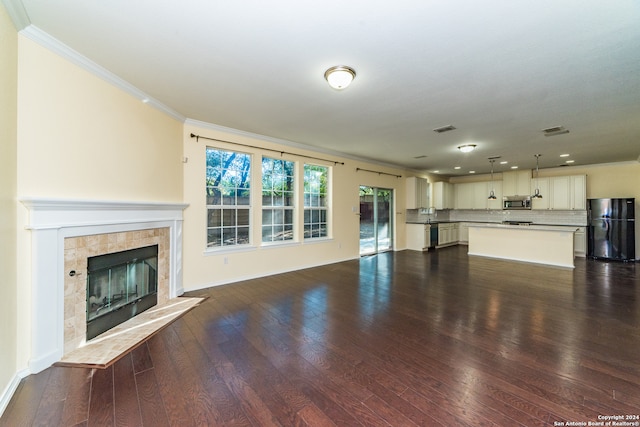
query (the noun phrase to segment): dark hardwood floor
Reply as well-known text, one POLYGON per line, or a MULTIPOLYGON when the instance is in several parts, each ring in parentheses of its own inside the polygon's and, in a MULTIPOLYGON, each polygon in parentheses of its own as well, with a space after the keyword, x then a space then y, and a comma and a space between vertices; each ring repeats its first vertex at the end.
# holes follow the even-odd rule
POLYGON ((106 370, 53 367, 23 380, 0 420, 1 426, 291 426, 295 425, 336 426, 549 426, 604 421, 603 416, 627 416, 620 421, 639 422, 640 408, 640 265, 578 259, 575 271, 467 256, 464 245, 422 254, 409 251, 390 253, 190 293, 210 298, 106 370))

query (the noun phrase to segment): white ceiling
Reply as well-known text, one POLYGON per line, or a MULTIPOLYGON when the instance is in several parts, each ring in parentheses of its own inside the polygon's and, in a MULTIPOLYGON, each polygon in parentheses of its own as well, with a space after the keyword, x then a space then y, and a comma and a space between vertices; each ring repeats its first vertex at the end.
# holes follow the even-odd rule
POLYGON ((362 0, 313 2, 296 0, 186 0, 176 1, 138 0, 3 0, 16 22, 16 9, 23 14, 22 27, 31 24, 187 118, 418 170, 454 175, 489 172, 489 157, 500 156, 510 164, 496 167, 497 173, 512 165, 535 168, 534 154, 541 154, 540 168, 559 166, 567 160, 558 156, 567 153, 576 165, 638 160, 640 155, 640 2, 633 0, 438 0, 362 0), (342 64, 352 66, 358 74, 352 85, 344 91, 331 90, 322 76, 327 68, 342 64), (553 137, 544 137, 541 129, 562 125, 571 132, 553 137), (476 151, 462 155, 455 147, 465 143, 477 143, 476 151), (451 124, 458 129, 438 135, 432 129, 451 124))

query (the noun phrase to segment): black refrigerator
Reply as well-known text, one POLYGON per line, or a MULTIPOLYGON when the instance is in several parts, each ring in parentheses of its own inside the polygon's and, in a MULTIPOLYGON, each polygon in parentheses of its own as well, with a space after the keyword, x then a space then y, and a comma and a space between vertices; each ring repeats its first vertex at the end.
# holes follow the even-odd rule
POLYGON ((613 198, 611 199, 587 199, 588 218, 588 257, 597 258, 626 261, 635 260, 635 198, 613 198))

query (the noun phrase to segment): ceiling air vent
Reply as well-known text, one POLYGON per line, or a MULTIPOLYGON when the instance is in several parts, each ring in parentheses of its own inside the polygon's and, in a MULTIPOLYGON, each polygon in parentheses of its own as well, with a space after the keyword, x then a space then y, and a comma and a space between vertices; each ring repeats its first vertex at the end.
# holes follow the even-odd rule
POLYGON ((556 127, 552 127, 544 129, 542 131, 545 137, 547 137, 559 135, 569 133, 569 130, 567 129, 563 126, 554 126, 556 127))
POLYGON ((446 126, 445 126, 433 129, 433 131, 437 133, 441 133, 454 130, 457 129, 452 125, 448 125, 446 126))

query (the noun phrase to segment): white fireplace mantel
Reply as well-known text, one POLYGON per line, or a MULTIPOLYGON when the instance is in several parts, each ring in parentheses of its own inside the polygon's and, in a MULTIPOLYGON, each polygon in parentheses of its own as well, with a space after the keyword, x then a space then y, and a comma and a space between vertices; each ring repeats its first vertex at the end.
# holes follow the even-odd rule
POLYGON ((64 351, 64 238, 132 231, 154 228, 169 228, 170 239, 169 298, 175 298, 183 293, 182 278, 182 232, 183 210, 189 205, 177 203, 75 200, 71 199, 25 198, 19 201, 30 211, 27 227, 31 232, 31 318, 32 324, 30 371, 35 374, 61 359, 64 351))

